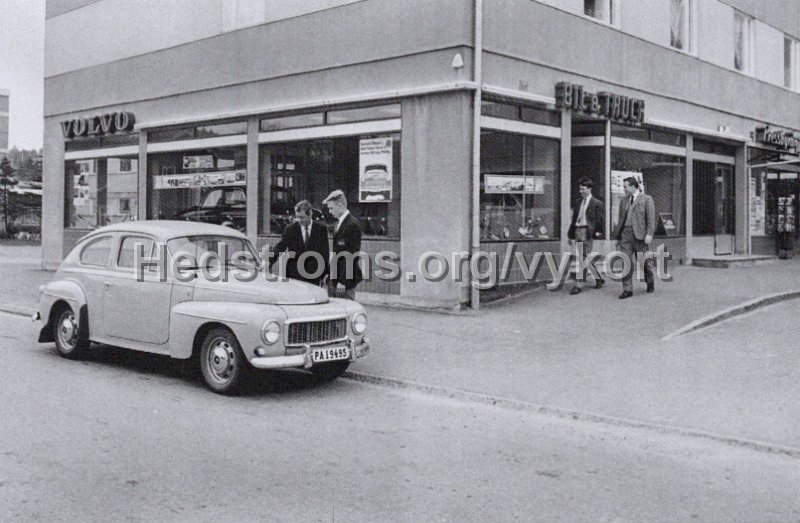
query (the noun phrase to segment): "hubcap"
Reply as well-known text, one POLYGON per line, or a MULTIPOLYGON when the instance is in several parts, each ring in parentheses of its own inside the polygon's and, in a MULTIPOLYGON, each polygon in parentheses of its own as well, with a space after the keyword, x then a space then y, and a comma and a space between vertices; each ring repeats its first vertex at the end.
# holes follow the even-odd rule
POLYGON ((78 330, 74 314, 70 311, 63 314, 59 323, 58 332, 60 342, 65 348, 70 350, 74 348, 77 342, 77 332, 78 330))
POLYGON ((224 383, 230 380, 233 374, 234 368, 234 352, 232 346, 225 340, 219 339, 214 341, 208 353, 208 368, 211 376, 216 382, 224 383))

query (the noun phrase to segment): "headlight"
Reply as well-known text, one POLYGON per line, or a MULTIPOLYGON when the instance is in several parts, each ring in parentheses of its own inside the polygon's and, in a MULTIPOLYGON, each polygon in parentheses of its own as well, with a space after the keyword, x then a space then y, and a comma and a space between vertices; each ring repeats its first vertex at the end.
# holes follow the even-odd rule
POLYGON ((354 315, 352 319, 352 328, 355 334, 359 335, 363 334, 366 330, 367 326, 367 320, 366 316, 363 312, 359 312, 354 315))
POLYGON ((281 324, 274 320, 268 320, 262 328, 261 336, 263 341, 268 345, 272 345, 279 341, 281 336, 281 324))

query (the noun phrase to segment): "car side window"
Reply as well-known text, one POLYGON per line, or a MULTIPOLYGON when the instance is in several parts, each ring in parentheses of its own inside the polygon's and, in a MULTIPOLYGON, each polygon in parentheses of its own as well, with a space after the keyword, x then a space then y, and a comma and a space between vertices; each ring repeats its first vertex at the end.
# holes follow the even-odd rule
POLYGON ((133 269, 135 260, 135 250, 138 244, 143 245, 143 252, 145 257, 151 257, 153 249, 154 243, 152 239, 139 236, 125 236, 121 242, 117 261, 117 266, 121 268, 128 268, 133 269))
POLYGON ((106 236, 88 242, 83 248, 80 255, 80 263, 83 265, 105 267, 108 263, 111 253, 112 237, 106 236))

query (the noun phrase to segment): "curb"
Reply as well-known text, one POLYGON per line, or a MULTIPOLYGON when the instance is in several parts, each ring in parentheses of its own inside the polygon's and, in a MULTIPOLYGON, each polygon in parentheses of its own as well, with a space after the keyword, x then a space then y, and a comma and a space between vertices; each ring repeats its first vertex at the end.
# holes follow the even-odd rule
POLYGON ((31 317, 36 311, 36 310, 28 307, 16 305, 14 304, 0 303, 0 313, 5 313, 27 317, 31 317))
POLYGON ((667 341, 679 336, 712 326, 716 324, 770 305, 794 299, 800 298, 800 290, 790 291, 772 294, 760 297, 728 308, 721 311, 716 312, 694 321, 663 337, 661 341, 667 341))
POLYGON ((765 453, 781 455, 800 460, 800 448, 789 447, 771 443, 737 438, 694 429, 689 429, 668 425, 646 422, 587 412, 574 411, 479 393, 428 385, 411 381, 352 371, 347 371, 341 376, 352 381, 404 390, 409 390, 443 398, 456 400, 565 419, 591 423, 607 426, 645 430, 667 435, 674 435, 706 440, 765 453))

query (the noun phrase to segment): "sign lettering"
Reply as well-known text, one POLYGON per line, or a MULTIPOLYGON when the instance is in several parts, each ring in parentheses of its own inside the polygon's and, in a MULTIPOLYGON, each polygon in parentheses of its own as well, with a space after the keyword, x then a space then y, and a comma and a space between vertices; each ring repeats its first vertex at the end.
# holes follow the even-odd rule
POLYGON ((597 93, 586 91, 583 86, 566 82, 561 82, 556 85, 556 107, 567 109, 604 118, 638 125, 644 122, 645 100, 629 97, 607 92, 601 92, 597 93))
POLYGON ((61 126, 64 137, 69 139, 78 137, 93 136, 97 136, 121 132, 125 132, 133 130, 135 123, 135 115, 130 112, 125 111, 121 112, 108 113, 96 116, 62 121, 61 126))

